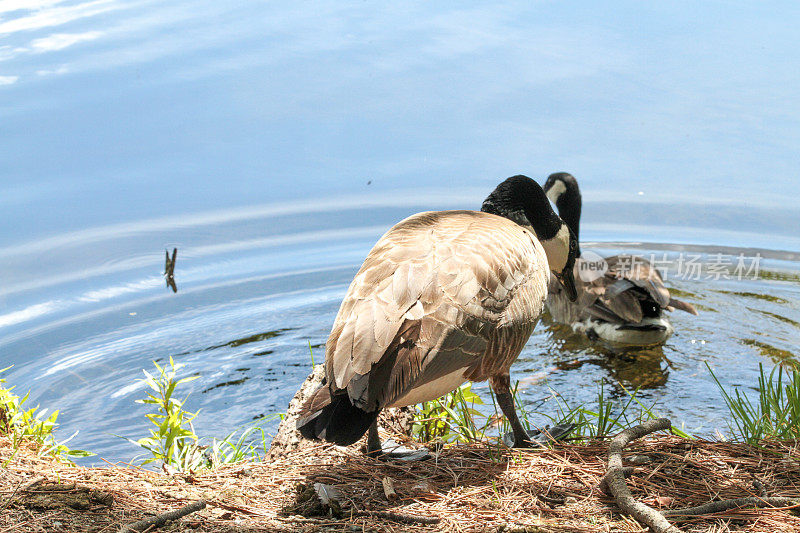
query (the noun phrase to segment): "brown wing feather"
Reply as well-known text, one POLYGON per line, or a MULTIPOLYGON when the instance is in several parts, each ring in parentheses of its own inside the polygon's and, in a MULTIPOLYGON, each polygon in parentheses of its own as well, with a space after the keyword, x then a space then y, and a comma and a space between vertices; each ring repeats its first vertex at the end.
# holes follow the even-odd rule
POLYGON ((648 261, 640 256, 624 255, 617 255, 605 259, 609 267, 606 278, 627 280, 646 291, 655 302, 663 309, 669 304, 669 291, 665 286, 660 272, 648 261))
POLYGON ((543 306, 548 276, 544 252, 532 233, 507 219, 486 213, 467 211, 446 211, 416 214, 391 228, 375 245, 352 282, 342 303, 326 346, 326 371, 332 394, 346 390, 353 402, 370 411, 390 403, 416 386, 463 367, 481 368, 480 359, 487 355, 498 364, 510 364, 524 344, 543 306), (522 332, 524 340, 495 339, 498 327, 512 337, 522 332))
POLYGON ((692 305, 678 300, 672 299, 660 273, 650 262, 640 256, 618 255, 605 258, 608 268, 606 274, 591 282, 583 281, 576 270, 575 278, 579 300, 574 303, 570 302, 557 280, 551 280, 548 295, 548 308, 555 321, 565 323, 574 323, 593 316, 609 322, 624 323, 640 323, 643 318, 639 295, 635 294, 637 289, 644 290, 661 309, 678 308, 691 313, 698 314, 692 305))

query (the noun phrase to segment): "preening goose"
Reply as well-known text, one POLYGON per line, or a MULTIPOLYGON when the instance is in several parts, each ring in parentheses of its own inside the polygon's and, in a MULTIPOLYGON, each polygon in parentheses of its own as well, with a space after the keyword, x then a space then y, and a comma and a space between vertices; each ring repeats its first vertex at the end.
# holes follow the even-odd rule
MULTIPOLYGON (((577 301, 571 301, 557 283, 550 284, 547 300, 548 309, 554 321, 572 326, 575 331, 584 333, 592 340, 599 339, 617 345, 641 346, 660 344, 666 341, 675 330, 662 311, 678 309, 697 315, 697 311, 691 304, 672 298, 659 271, 648 261, 640 256, 620 255, 604 258, 607 269, 603 276, 595 263, 603 261, 595 253, 593 258, 582 257, 579 248, 577 254, 575 282, 578 295, 577 301), (592 276, 592 266, 597 274, 592 276)), ((582 200, 577 181, 571 174, 560 172, 549 175, 545 183, 544 189, 549 199, 555 203, 560 216, 570 228, 575 237, 579 237, 579 224, 582 200)))
POLYGON ((369 252, 343 299, 326 346, 325 382, 304 404, 297 425, 304 437, 345 445, 354 443, 369 430, 367 453, 378 455, 382 451, 376 420, 380 409, 418 404, 448 393, 467 381, 490 380, 498 402, 512 426, 515 446, 530 446, 529 438, 518 419, 510 392, 509 368, 527 341, 544 306, 551 270, 565 285, 566 292, 574 294, 572 275, 577 241, 554 212, 540 186, 528 177, 516 176, 503 181, 485 201, 483 211, 459 211, 426 212, 413 215, 392 227, 369 252))

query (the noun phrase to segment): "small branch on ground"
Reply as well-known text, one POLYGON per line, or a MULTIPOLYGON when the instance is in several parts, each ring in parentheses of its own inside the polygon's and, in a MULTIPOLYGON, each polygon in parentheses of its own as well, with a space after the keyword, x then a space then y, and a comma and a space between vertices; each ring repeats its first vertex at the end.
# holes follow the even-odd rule
MULTIPOLYGON (((608 480, 607 482, 608 473, 606 473, 600 481, 598 485, 599 490, 605 494, 612 495, 612 494, 608 486, 608 480)), ((622 475, 627 479, 629 477, 634 473, 635 469, 634 467, 622 467, 621 470, 622 475)))
POLYGON ((632 441, 657 431, 671 428, 671 421, 662 417, 661 419, 650 420, 621 432, 610 441, 608 452, 608 470, 603 479, 621 510, 652 529, 656 533, 679 533, 678 529, 674 526, 660 513, 656 510, 635 500, 625 481, 621 455, 624 447, 632 441))
POLYGON ((747 507, 761 508, 766 507, 788 507, 800 504, 797 500, 791 498, 781 497, 745 497, 735 499, 712 501, 699 506, 677 509, 666 510, 661 513, 665 516, 693 516, 709 514, 747 507))
POLYGON ((198 511, 206 507, 206 501, 201 499, 191 503, 179 509, 166 512, 150 518, 141 520, 121 527, 118 533, 137 533, 152 529, 158 528, 172 521, 177 520, 185 516, 198 511))
POLYGON ((546 503, 553 505, 563 505, 565 502, 565 498, 555 498, 548 495, 542 494, 537 494, 537 498, 539 498, 546 503))
POLYGON ((389 511, 354 511, 351 516, 356 517, 368 517, 385 519, 406 524, 436 524, 442 520, 437 517, 422 516, 389 511))
POLYGON ((48 479, 44 476, 38 476, 21 488, 22 492, 26 492, 41 484, 48 479))
POLYGON ((4 510, 7 507, 11 504, 19 489, 21 485, 21 482, 17 484, 17 485, 9 497, 4 504, 0 506, 0 511, 4 510))

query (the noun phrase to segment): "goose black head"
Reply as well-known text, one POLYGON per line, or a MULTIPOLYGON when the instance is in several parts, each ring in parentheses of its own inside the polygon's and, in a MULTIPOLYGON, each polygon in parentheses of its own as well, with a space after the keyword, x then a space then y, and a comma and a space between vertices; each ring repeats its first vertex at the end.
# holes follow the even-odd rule
MULTIPOLYGON (((545 182, 543 189, 547 196, 557 207, 559 216, 565 221, 578 240, 579 238, 579 223, 582 204, 582 200, 580 190, 576 178, 570 174, 565 172, 558 172, 550 175, 545 182)), ((580 247, 576 255, 580 256, 580 247)))
POLYGON ((543 247, 551 270, 564 287, 569 298, 573 301, 577 298, 573 269, 578 249, 577 238, 565 222, 555 214, 545 193, 539 185, 529 177, 518 175, 507 179, 496 187, 483 203, 481 211, 502 216, 533 230, 543 247))

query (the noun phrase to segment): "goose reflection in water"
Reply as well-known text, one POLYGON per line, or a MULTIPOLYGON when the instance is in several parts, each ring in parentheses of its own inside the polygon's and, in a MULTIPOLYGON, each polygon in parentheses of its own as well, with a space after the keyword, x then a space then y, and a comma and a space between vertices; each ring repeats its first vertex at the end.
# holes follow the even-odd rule
POLYGON ((575 332, 568 326, 553 322, 546 314, 543 323, 548 331, 553 348, 552 355, 558 358, 552 372, 573 371, 586 364, 595 365, 607 371, 611 380, 619 383, 630 390, 657 388, 666 385, 673 364, 665 354, 663 345, 644 347, 637 347, 602 345, 589 340, 585 336, 575 332), (577 359, 575 354, 581 354, 577 359))

